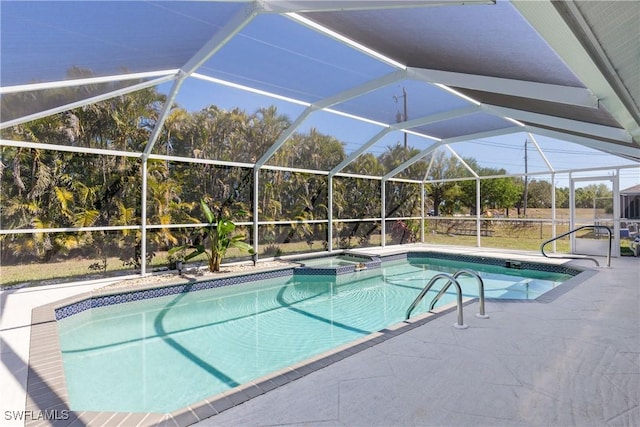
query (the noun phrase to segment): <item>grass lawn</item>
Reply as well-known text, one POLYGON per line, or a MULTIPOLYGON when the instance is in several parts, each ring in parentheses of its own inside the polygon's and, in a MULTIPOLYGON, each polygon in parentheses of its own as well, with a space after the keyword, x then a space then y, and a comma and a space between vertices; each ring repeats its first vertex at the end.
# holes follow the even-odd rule
MULTIPOLYGON (((112 257, 101 260, 78 258, 60 260, 56 262, 13 265, 1 265, 0 270, 0 286, 24 285, 33 286, 87 279, 94 279, 137 273, 134 269, 124 266, 120 258, 112 257), (99 266, 90 267, 98 262, 99 266)), ((481 236, 481 247, 519 250, 539 251, 542 243, 552 236, 551 224, 546 220, 535 222, 494 221, 483 223, 490 231, 490 236, 481 236)), ((451 224, 456 221, 460 224, 475 224, 475 219, 471 217, 463 217, 451 219, 429 217, 426 221, 425 243, 476 247, 476 235, 457 235, 451 224)), ((314 252, 322 253, 324 249, 323 242, 317 241, 310 246, 305 242, 281 244, 260 245, 260 258, 267 258, 275 255, 275 250, 279 251, 279 255, 287 255, 314 252), (266 247, 272 250, 265 254, 266 247)), ((168 264, 168 256, 166 252, 157 252, 147 270, 167 269, 168 264)), ((231 248, 222 262, 230 262, 241 259, 247 260, 247 255, 231 248)), ((564 238, 557 241, 557 253, 569 253, 569 238, 564 238)), ((629 246, 630 240, 621 239, 621 256, 633 255, 629 246)), ((381 238, 380 234, 373 234, 366 246, 375 247, 380 245, 381 238)), ((206 266, 207 261, 204 254, 190 261, 192 265, 206 266)), ((568 225, 557 225, 557 234, 568 231, 568 225)), ((582 214, 586 219, 593 218, 593 210, 585 210, 582 214)), ((531 209, 531 216, 548 215, 548 209, 541 213, 531 209)), ((387 239, 387 244, 391 245, 400 242, 394 242, 390 234, 387 239)), ((339 249, 338 239, 334 239, 334 248, 339 249)), ((349 243, 356 246, 358 240, 354 238, 349 243)), ((559 212, 559 220, 564 213, 559 212)))

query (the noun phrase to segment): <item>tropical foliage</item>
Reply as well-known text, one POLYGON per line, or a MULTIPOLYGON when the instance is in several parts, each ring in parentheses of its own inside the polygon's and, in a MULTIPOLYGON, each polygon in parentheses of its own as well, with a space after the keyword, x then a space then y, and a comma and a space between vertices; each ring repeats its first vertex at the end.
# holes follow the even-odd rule
MULTIPOLYGON (((54 260, 60 257, 83 257, 99 260, 116 255, 129 267, 140 266, 142 206, 143 165, 139 154, 148 142, 166 97, 154 89, 146 89, 1 130, 4 139, 39 143, 38 148, 27 146, 0 146, 0 219, 3 229, 42 229, 37 233, 1 235, 0 260, 3 264, 54 260), (120 226, 118 231, 83 231, 96 226, 120 226), (42 149, 42 144, 56 144, 70 147, 68 151, 42 149), (127 155, 92 154, 93 149, 116 151, 127 155), (72 229, 76 231, 50 232, 53 228, 72 229)), ((249 112, 240 109, 224 110, 214 105, 192 113, 174 105, 151 152, 158 156, 146 162, 147 182, 146 219, 154 228, 147 231, 147 256, 184 244, 190 237, 190 229, 168 227, 172 224, 199 224, 200 209, 213 224, 200 201, 202 197, 220 214, 214 216, 218 225, 222 217, 231 224, 252 222, 254 173, 251 164, 261 159, 292 121, 272 106, 249 112), (183 162, 175 158, 218 160, 218 164, 183 162), (231 166, 229 161, 247 163, 247 167, 231 166), (250 212, 243 218, 238 212, 250 212)), ((305 132, 294 133, 258 172, 257 212, 260 222, 280 221, 276 224, 261 224, 257 234, 262 251, 277 253, 279 245, 295 242, 305 242, 310 249, 318 242, 326 247, 328 239, 325 221, 329 218, 328 183, 327 175, 287 171, 279 167, 328 171, 347 157, 343 142, 313 128, 305 132)), ((438 182, 427 185, 428 202, 437 215, 516 206, 522 199, 522 180, 510 178, 481 181, 482 206, 476 206, 475 180, 453 183, 447 179, 469 175, 460 161, 439 151, 433 161, 427 158, 412 165, 400 178, 424 177, 427 173, 438 182)), ((335 176, 333 182, 333 219, 361 219, 357 222, 335 222, 334 235, 340 248, 368 244, 371 237, 381 232, 380 216, 382 182, 378 179, 335 176)), ((420 214, 420 184, 388 181, 385 185, 387 227, 400 242, 415 239, 416 225, 410 221, 396 222, 397 218, 415 217, 420 214)), ((364 153, 349 165, 349 172, 377 176, 389 172, 420 151, 399 142, 378 155, 364 153)), ((530 182, 528 195, 530 204, 542 204, 551 188, 542 182, 530 182)), ((26 112, 9 110, 14 103, 3 97, 3 113, 13 117, 26 112)), ((484 170, 481 174, 498 174, 503 171, 484 170)), ((474 159, 465 159, 466 163, 476 166, 474 159)), ((246 233, 251 245, 254 233, 246 233)), ((601 197, 588 194, 585 200, 601 197)), ((115 86, 98 90, 114 90, 115 86)))
POLYGON ((182 257, 182 261, 187 261, 204 253, 208 260, 209 270, 213 272, 219 272, 221 263, 229 248, 236 248, 253 254, 253 248, 244 241, 245 235, 235 234, 236 226, 231 220, 224 216, 216 216, 203 198, 200 203, 201 208, 206 220, 207 225, 196 232, 189 243, 171 248, 168 252, 171 256, 189 250, 193 250, 182 257))

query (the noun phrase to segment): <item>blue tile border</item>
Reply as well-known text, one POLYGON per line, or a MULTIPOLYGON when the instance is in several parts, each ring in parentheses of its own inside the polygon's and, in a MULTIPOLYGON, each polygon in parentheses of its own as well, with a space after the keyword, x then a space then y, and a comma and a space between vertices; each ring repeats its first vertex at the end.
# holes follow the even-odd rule
POLYGON ((463 262, 468 262, 506 267, 509 262, 512 265, 517 265, 519 269, 533 270, 566 274, 574 276, 583 272, 583 270, 576 268, 563 265, 535 262, 513 259, 502 257, 491 257, 468 255, 461 255, 448 253, 434 252, 408 252, 406 255, 407 258, 427 258, 444 259, 463 262))
POLYGON ((73 315, 80 313, 89 309, 166 296, 196 291, 240 284, 250 282, 264 280, 281 277, 289 277, 293 276, 294 268, 285 269, 223 278, 191 283, 172 285, 148 289, 131 291, 124 291, 108 295, 95 296, 91 296, 85 299, 55 309, 55 319, 60 320, 73 315))
MULTIPOLYGON (((332 268, 309 267, 301 266, 265 272, 261 272, 191 283, 186 283, 132 291, 123 291, 107 295, 91 296, 54 309, 55 319, 60 320, 90 309, 95 308, 172 295, 240 284, 250 282, 282 277, 289 277, 298 275, 315 276, 338 276, 358 271, 354 265, 341 266, 332 268)), ((431 258, 485 264, 506 267, 506 263, 511 263, 521 269, 544 271, 571 275, 575 276, 583 272, 583 270, 562 265, 489 257, 425 251, 409 251, 402 253, 384 256, 377 256, 346 254, 345 255, 370 260, 363 263, 366 270, 379 269, 384 262, 421 258, 431 258)))

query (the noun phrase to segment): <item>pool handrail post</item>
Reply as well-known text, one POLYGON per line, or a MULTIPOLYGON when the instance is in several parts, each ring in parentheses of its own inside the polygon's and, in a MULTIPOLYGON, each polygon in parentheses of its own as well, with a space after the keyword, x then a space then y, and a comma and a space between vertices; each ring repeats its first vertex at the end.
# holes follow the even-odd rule
POLYGON ((590 228, 595 229, 604 229, 607 231, 609 240, 608 244, 607 261, 607 267, 610 268, 611 264, 611 259, 612 243, 613 235, 611 230, 608 226, 593 224, 595 225, 586 225, 578 227, 567 232, 549 239, 542 243, 540 249, 543 256, 549 258, 553 258, 576 259, 578 260, 583 259, 587 259, 595 262, 596 266, 600 267, 599 262, 595 258, 584 256, 577 257, 577 256, 566 255, 556 256, 552 257, 546 254, 544 248, 546 245, 559 239, 567 236, 583 229, 590 228))
MULTIPOLYGON (((452 277, 456 279, 460 276, 464 274, 468 275, 477 279, 478 283, 479 307, 479 312, 475 314, 477 318, 487 319, 490 317, 485 314, 485 306, 484 283, 482 279, 479 274, 475 271, 470 269, 461 269, 455 272, 452 277)), ((433 310, 436 304, 448 289, 452 283, 449 281, 444 285, 438 293, 433 299, 430 305, 429 310, 433 310)))
POLYGON ((438 273, 431 278, 427 284, 411 304, 407 310, 405 320, 409 319, 412 311, 414 310, 417 305, 436 282, 440 279, 447 279, 448 283, 444 286, 446 287, 450 286, 449 282, 455 285, 457 293, 457 323, 452 325, 458 329, 465 329, 469 327, 464 324, 463 318, 462 297, 462 290, 458 281, 452 276, 446 273, 438 273))

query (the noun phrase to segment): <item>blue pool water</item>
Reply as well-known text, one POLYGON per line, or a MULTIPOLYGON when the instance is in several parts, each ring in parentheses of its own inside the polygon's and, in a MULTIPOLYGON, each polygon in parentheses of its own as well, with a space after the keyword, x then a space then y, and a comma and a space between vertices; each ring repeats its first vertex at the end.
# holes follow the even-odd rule
MULTIPOLYGON (((460 263, 426 258, 414 258, 408 261, 386 263, 379 269, 338 276, 295 276, 243 284, 91 309, 57 321, 71 409, 81 411, 170 412, 339 346, 403 320, 408 306, 432 276, 441 271, 453 272, 460 268, 471 268, 482 274, 487 298, 535 298, 572 276, 555 273, 509 269, 479 264, 460 263)), ((472 278, 460 277, 465 296, 477 296, 477 281, 472 278)), ((414 315, 425 311, 440 285, 414 310, 414 315)), ((454 300, 455 296, 452 292, 440 301, 445 304, 454 300)))

